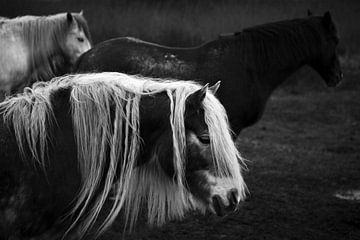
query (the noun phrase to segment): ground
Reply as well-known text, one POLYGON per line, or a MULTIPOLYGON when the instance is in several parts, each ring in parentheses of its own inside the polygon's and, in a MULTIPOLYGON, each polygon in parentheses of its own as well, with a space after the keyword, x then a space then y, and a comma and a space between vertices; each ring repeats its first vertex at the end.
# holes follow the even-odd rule
MULTIPOLYGON (((268 103, 266 110, 261 120, 255 125, 243 131, 237 141, 240 150, 247 159, 248 170, 244 172, 249 191, 247 199, 236 212, 222 218, 210 215, 204 216, 192 215, 181 221, 168 223, 164 227, 151 229, 142 224, 138 226, 134 233, 126 236, 126 239, 176 239, 180 240, 199 239, 311 239, 355 239, 360 239, 360 201, 349 201, 334 197, 337 192, 360 188, 360 75, 348 72, 342 84, 334 89, 326 88, 318 76, 297 73, 297 79, 291 80, 275 92, 268 103), (305 82, 301 82, 301 78, 306 78, 305 82)), ((121 239, 122 235, 120 223, 115 223, 112 229, 100 239, 106 240, 121 239)))

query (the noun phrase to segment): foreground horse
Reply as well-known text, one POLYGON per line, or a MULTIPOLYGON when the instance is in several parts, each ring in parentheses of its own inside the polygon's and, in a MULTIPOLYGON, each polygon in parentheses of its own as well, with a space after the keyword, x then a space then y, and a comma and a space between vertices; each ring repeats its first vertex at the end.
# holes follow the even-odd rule
POLYGON ((141 206, 146 206, 148 221, 150 225, 161 225, 167 220, 183 218, 185 213, 191 210, 211 211, 221 215, 227 210, 234 210, 240 200, 244 198, 245 185, 241 173, 241 158, 232 140, 224 108, 209 89, 190 82, 163 82, 137 78, 117 73, 102 73, 67 76, 46 83, 37 83, 32 90, 28 88, 23 94, 0 103, 0 216, 0 239, 58 239, 66 235, 67 239, 78 239, 87 234, 102 211, 107 216, 100 225, 99 233, 109 227, 122 210, 127 225, 131 230, 136 220, 141 206), (109 196, 113 199, 110 209, 103 207, 109 196))
POLYGON ((21 92, 25 86, 29 86, 36 81, 47 81, 54 77, 68 72, 71 67, 81 54, 90 49, 90 37, 87 24, 82 12, 78 13, 62 13, 45 17, 29 16, 25 16, 12 19, 0 18, 0 102, 2 99, 1 93, 8 95, 17 92, 21 92))
POLYGON ((342 76, 336 51, 338 40, 336 29, 329 12, 322 16, 271 23, 245 29, 241 32, 235 33, 231 36, 223 37, 194 48, 172 48, 146 42, 131 38, 119 38, 106 41, 97 45, 80 58, 75 68, 75 72, 114 71, 156 77, 186 79, 196 79, 202 82, 209 82, 213 84, 219 80, 223 81, 219 94, 219 98, 227 111, 232 128, 236 135, 244 128, 257 122, 262 115, 267 101, 273 90, 298 69, 304 65, 308 65, 317 71, 329 86, 335 86, 341 80, 342 76))

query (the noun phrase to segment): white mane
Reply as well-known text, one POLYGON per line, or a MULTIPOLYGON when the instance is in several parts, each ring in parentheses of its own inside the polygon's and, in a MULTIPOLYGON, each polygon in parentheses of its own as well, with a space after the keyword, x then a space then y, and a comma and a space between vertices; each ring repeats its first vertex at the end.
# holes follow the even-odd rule
MULTIPOLYGON (((0 109, 4 114, 5 120, 12 125, 21 152, 28 145, 34 158, 44 167, 48 138, 46 128, 47 124, 51 124, 52 118, 51 93, 65 87, 71 87, 71 96, 69 100, 71 104, 74 132, 77 144, 79 166, 82 178, 82 187, 72 213, 80 212, 70 228, 76 228, 82 236, 92 226, 110 193, 113 186, 116 186, 115 197, 110 212, 100 228, 99 232, 109 227, 123 209, 125 213, 126 221, 131 229, 137 218, 141 205, 147 203, 148 224, 160 225, 169 219, 181 219, 189 209, 205 210, 203 206, 197 201, 185 187, 184 164, 184 150, 186 145, 184 121, 185 101, 190 94, 201 88, 198 84, 186 81, 162 81, 116 73, 90 74, 71 75, 54 79, 50 82, 36 84, 32 90, 28 89, 24 94, 11 98, 0 104, 0 109), (170 121, 173 133, 174 164, 176 172, 174 181, 165 181, 166 177, 157 160, 156 154, 151 161, 139 167, 135 167, 135 163, 141 142, 139 134, 139 102, 143 95, 158 93, 167 91, 171 104, 170 121), (114 120, 110 118, 110 105, 115 108, 114 120), (101 179, 106 176, 104 185, 100 186, 101 179)), ((242 160, 231 138, 225 110, 213 94, 209 91, 204 100, 205 120, 208 126, 210 135, 212 152, 216 160, 215 164, 218 175, 231 178, 240 191, 239 195, 244 196, 245 185, 239 169, 239 164, 242 160)))
MULTIPOLYGON (((65 45, 65 40, 70 28, 67 18, 66 13, 60 13, 55 15, 45 16, 23 16, 11 19, 0 19, 3 22, 2 31, 9 32, 6 34, 18 34, 26 45, 29 51, 30 75, 27 79, 32 82, 39 81, 47 81, 57 75, 56 73, 67 63, 67 56, 65 56, 61 48, 65 45), (14 33, 15 30, 18 33, 14 33)), ((72 15, 77 24, 87 32, 87 26, 83 17, 77 13, 72 13, 72 15)), ((30 82, 26 84, 29 86, 30 82)))

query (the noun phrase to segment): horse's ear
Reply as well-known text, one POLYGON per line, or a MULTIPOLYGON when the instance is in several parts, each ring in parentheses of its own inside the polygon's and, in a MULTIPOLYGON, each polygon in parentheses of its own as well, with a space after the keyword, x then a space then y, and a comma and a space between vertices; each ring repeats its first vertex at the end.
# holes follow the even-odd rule
POLYGON ((205 97, 208 90, 208 85, 210 84, 207 84, 200 89, 191 94, 187 99, 187 102, 193 106, 198 107, 200 107, 205 97))
POLYGON ((309 17, 313 16, 313 14, 311 10, 309 8, 307 11, 307 16, 309 17))
POLYGON ((221 81, 218 81, 218 82, 214 84, 214 85, 209 87, 209 90, 215 95, 219 87, 220 87, 221 81))
POLYGON ((326 28, 330 31, 334 31, 334 26, 331 15, 329 11, 328 11, 324 14, 323 18, 323 22, 325 27, 326 28))
POLYGON ((73 19, 73 17, 71 13, 69 12, 67 12, 67 19, 68 23, 72 23, 73 19))
POLYGON ((83 11, 82 9, 79 13, 80 16, 83 16, 83 11))
POLYGON ((332 21, 331 15, 329 11, 325 12, 325 13, 323 17, 323 19, 325 26, 329 26, 332 21))

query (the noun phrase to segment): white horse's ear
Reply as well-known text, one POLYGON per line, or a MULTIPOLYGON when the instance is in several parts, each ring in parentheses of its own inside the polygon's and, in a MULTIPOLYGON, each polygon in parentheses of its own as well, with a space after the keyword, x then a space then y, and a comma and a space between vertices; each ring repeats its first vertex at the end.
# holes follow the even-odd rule
POLYGON ((83 11, 82 9, 79 13, 79 15, 83 16, 83 11))
POLYGON ((213 86, 208 87, 210 88, 208 89, 215 95, 219 88, 221 83, 221 81, 216 82, 213 86))

